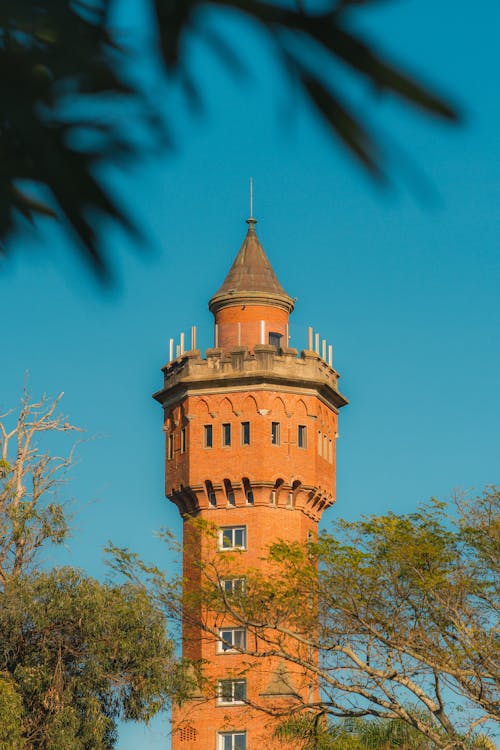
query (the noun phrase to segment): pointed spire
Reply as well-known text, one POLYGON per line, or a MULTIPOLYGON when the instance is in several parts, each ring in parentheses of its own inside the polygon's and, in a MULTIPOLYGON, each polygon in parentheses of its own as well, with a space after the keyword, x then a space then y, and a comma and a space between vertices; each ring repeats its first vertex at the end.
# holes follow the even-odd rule
POLYGON ((245 221, 248 225, 248 230, 242 245, 222 285, 209 302, 209 306, 213 313, 225 304, 231 304, 231 300, 237 301, 244 298, 248 303, 252 297, 259 298, 260 302, 271 304, 275 303, 280 307, 285 307, 290 312, 293 308, 293 300, 286 293, 277 278, 269 260, 258 238, 255 228, 257 220, 251 216, 245 221))

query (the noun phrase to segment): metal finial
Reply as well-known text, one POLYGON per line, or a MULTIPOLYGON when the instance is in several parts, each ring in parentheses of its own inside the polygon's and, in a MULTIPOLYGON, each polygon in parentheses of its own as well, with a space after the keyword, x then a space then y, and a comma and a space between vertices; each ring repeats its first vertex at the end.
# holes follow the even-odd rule
POLYGON ((254 178, 250 177, 250 218, 253 219, 253 179, 254 178))

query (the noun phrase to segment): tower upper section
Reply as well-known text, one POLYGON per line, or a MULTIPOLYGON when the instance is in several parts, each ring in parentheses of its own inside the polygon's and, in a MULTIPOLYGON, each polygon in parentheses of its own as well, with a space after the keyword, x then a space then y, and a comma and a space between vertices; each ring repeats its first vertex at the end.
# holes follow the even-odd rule
POLYGON ((248 219, 249 228, 242 246, 223 284, 208 304, 215 318, 215 345, 202 356, 196 345, 196 330, 192 328, 191 347, 185 351, 183 334, 174 359, 172 338, 170 359, 163 369, 164 387, 153 396, 163 405, 166 440, 166 495, 187 515, 233 511, 250 512, 260 507, 263 513, 295 510, 314 525, 335 497, 335 448, 338 410, 348 402, 338 389, 339 374, 332 368, 332 351, 323 340, 320 354, 319 335, 309 329, 307 350, 300 352, 288 346, 288 321, 294 302, 282 288, 255 233, 255 219, 248 219))
POLYGON ((209 308, 215 317, 215 346, 227 352, 236 346, 245 346, 252 352, 256 345, 272 344, 277 350, 288 346, 288 320, 294 306, 294 301, 284 290, 276 276, 255 231, 256 220, 249 217, 247 234, 223 284, 209 302, 209 308))

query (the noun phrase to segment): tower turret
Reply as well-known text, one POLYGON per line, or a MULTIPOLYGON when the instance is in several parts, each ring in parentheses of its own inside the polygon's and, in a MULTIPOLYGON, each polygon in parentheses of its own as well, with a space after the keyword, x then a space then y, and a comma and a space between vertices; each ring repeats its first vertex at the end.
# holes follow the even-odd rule
POLYGON ((249 217, 247 234, 223 284, 209 302, 209 308, 215 317, 215 346, 227 351, 236 346, 245 346, 252 352, 256 344, 272 344, 276 349, 288 345, 289 316, 294 307, 294 301, 284 290, 279 282, 258 238, 255 228, 256 220, 249 217))

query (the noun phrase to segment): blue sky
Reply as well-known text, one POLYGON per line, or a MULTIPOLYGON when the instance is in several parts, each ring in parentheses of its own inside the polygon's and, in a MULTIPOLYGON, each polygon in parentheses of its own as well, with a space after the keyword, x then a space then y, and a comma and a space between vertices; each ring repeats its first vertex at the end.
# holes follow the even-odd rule
MULTIPOLYGON (((378 190, 347 157, 276 67, 267 41, 237 19, 213 14, 210 21, 234 38, 251 74, 242 79, 227 72, 199 43, 189 41, 190 65, 205 94, 205 113, 191 115, 178 89, 161 84, 151 60, 144 59, 139 70, 171 118, 177 148, 108 177, 148 237, 146 253, 117 230, 106 231, 106 244, 117 269, 118 285, 103 294, 68 245, 68 236, 46 224, 38 232, 16 237, 14 254, 0 268, 0 292, 4 313, 0 403, 5 408, 18 400, 26 370, 33 394, 65 392, 64 411, 87 431, 67 494, 74 499, 75 531, 66 553, 46 560, 64 561, 103 577, 102 548, 109 538, 171 568, 173 561, 152 535, 162 525, 181 533, 176 509, 163 499, 163 443, 161 410, 149 395, 161 386, 161 368, 168 355, 168 339, 196 323, 202 349, 211 345, 212 322, 206 303, 221 283, 244 236, 248 205, 248 178, 253 177, 258 234, 286 291, 298 299, 291 326, 292 345, 304 349, 309 324, 334 345, 334 363, 350 405, 341 412, 336 507, 326 515, 353 518, 369 512, 407 512, 432 495, 447 499, 457 489, 474 491, 499 480, 500 262, 499 56, 497 35, 500 11, 494 0, 485 0, 475 8, 448 0, 404 0, 378 4, 358 14, 360 24, 384 48, 453 98, 465 112, 464 125, 453 129, 431 121, 391 100, 372 99, 356 86, 347 91, 388 139, 394 188, 378 190), (433 189, 413 190, 414 173, 397 154, 400 148, 433 189)), ((164 716, 148 728, 122 727, 118 750, 165 748, 168 725, 164 716)), ((147 21, 142 3, 130 0, 120 22, 147 35, 147 21)))

